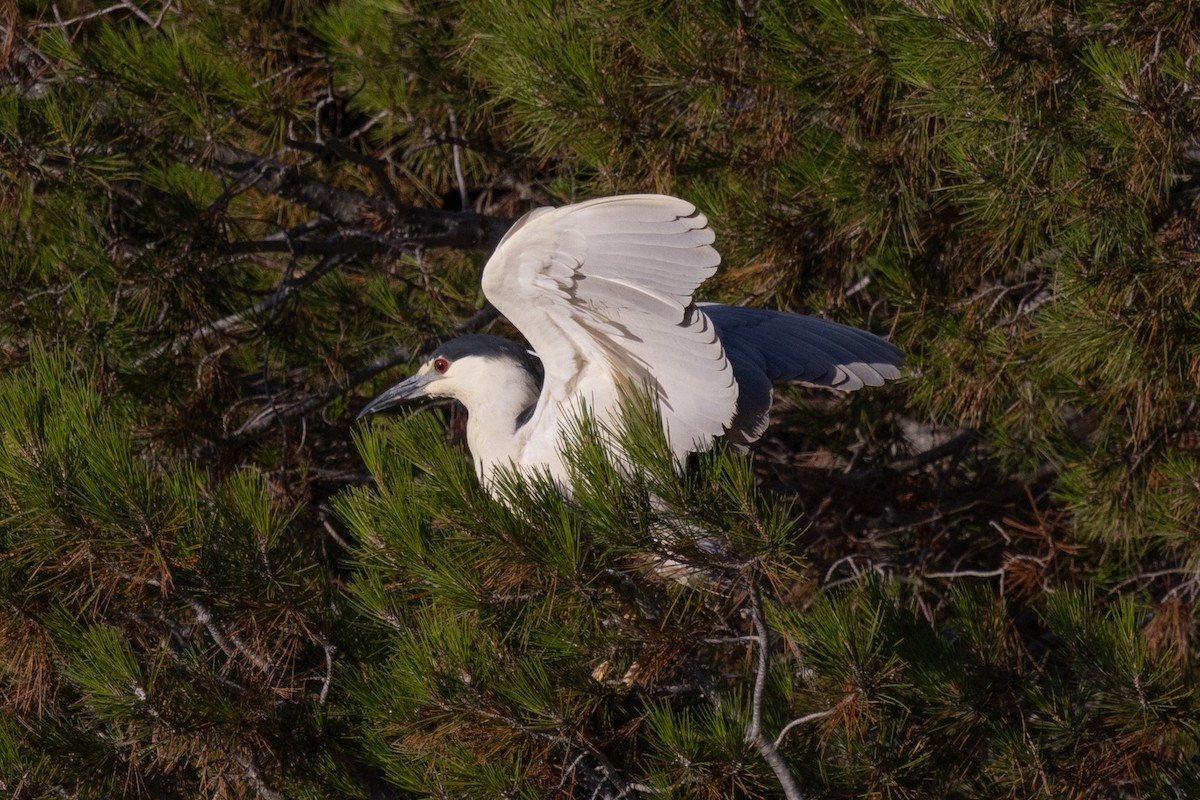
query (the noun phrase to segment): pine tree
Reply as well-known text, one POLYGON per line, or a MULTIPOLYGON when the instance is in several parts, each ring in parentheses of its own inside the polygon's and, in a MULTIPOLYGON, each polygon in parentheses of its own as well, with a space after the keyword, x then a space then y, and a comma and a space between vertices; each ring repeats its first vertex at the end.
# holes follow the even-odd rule
POLYGON ((0 644, 0 790, 15 797, 1147 797, 1200 795, 1195 603, 1200 515, 1200 316, 1197 311, 1198 20, 1186 3, 1022 0, 847 0, 650 3, 633 0, 344 0, 334 3, 19 1, 0 9, 0 644), (624 438, 640 469, 617 471, 586 423, 569 446, 578 469, 570 501, 548 483, 511 478, 502 504, 482 491, 460 446, 455 409, 355 426, 352 412, 442 336, 484 328, 516 335, 483 306, 477 277, 484 258, 515 217, 535 206, 627 191, 665 191, 693 200, 712 221, 726 263, 706 297, 823 314, 889 334, 911 354, 904 385, 844 400, 802 389, 780 391, 774 429, 751 459, 717 449, 680 471, 663 452, 648 408, 632 408, 624 438))

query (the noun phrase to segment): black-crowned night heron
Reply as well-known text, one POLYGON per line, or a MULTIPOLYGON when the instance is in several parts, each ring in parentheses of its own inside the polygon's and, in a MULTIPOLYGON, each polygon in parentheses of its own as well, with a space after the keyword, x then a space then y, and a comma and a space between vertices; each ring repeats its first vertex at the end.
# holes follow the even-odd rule
POLYGON ((648 386, 657 402, 670 449, 681 460, 723 436, 740 446, 756 440, 767 426, 773 382, 794 382, 851 391, 897 378, 904 353, 886 340, 856 328, 791 313, 693 302, 693 291, 716 270, 720 260, 706 218, 685 200, 659 195, 632 195, 597 199, 558 208, 539 208, 522 217, 507 233, 485 266, 481 282, 486 297, 527 338, 531 350, 499 337, 470 334, 439 346, 411 377, 383 392, 362 410, 361 417, 419 397, 449 397, 460 401, 468 411, 467 440, 480 480, 487 486, 495 469, 511 464, 525 472, 545 469, 562 486, 570 485, 561 449, 564 433, 583 406, 601 424, 612 424, 630 391, 648 386))

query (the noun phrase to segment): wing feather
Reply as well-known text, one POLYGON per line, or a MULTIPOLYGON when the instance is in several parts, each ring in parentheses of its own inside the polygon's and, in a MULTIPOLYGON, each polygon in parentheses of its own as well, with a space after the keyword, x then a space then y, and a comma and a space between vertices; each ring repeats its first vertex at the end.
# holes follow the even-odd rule
POLYGON ((739 388, 713 323, 692 305, 692 292, 715 271, 720 261, 705 217, 686 201, 659 195, 631 195, 599 199, 555 209, 540 209, 524 217, 507 234, 483 270, 483 293, 525 336, 542 361, 545 372, 542 393, 527 425, 530 446, 555 470, 555 456, 566 412, 585 403, 601 420, 612 417, 627 388, 647 385, 655 390, 672 450, 679 456, 707 446, 733 420, 739 388))
POLYGON ((740 386, 737 414, 726 436, 737 445, 755 441, 766 428, 774 382, 798 382, 846 391, 854 391, 867 386, 877 386, 899 377, 904 358, 903 352, 893 344, 869 332, 826 320, 783 312, 701 303, 698 307, 714 322, 740 386))

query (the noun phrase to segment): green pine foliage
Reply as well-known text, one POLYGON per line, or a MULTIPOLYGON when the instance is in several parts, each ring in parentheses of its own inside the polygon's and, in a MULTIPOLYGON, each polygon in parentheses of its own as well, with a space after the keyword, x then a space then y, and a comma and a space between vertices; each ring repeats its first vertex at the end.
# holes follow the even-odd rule
MULTIPOLYGON (((1015 605, 983 586, 955 588, 935 621, 914 615, 911 590, 870 580, 803 598, 783 598, 778 590, 795 585, 804 568, 790 557, 802 532, 755 492, 743 460, 726 454, 706 455, 689 475, 674 474, 669 459, 643 451, 635 481, 589 469, 604 453, 593 439, 573 449, 587 466, 573 482, 574 504, 541 483, 513 482, 502 505, 480 492, 426 415, 364 434, 361 446, 378 486, 343 495, 338 510, 360 542, 354 593, 386 652, 384 665, 351 689, 375 723, 368 734, 371 755, 391 779, 423 796, 514 796, 563 790, 564 774, 585 788, 690 797, 773 796, 779 783, 745 739, 757 702, 769 737, 778 740, 803 786, 823 786, 833 796, 1106 796, 1113 786, 1133 784, 1153 794, 1196 791, 1195 667, 1183 642, 1158 637, 1147 609, 1126 597, 1105 609, 1087 592, 1062 590, 1032 605, 1036 618, 1014 620, 1015 605), (753 687, 761 653, 752 618, 757 591, 762 591, 773 644, 760 697, 753 687), (704 547, 719 537, 720 551, 704 547)), ((652 428, 635 429, 637 442, 654 441, 652 428)))
POLYGON ((294 774, 297 786, 312 782, 315 764, 296 758, 290 743, 307 742, 321 756, 325 732, 319 713, 299 714, 296 703, 280 705, 280 697, 307 697, 311 682, 329 684, 325 634, 336 614, 327 580, 287 535, 291 520, 272 501, 260 476, 244 471, 214 485, 185 463, 166 470, 131 432, 130 408, 119 395, 98 388, 100 372, 70 367, 62 358, 35 351, 28 367, 5 377, 0 385, 0 466, 7 512, 0 530, 0 583, 4 591, 2 685, 3 691, 4 784, 18 796, 178 795, 177 784, 212 793, 236 774, 244 780, 263 768, 294 774))
POLYGON ((0 794, 24 798, 788 797, 1105 798, 1200 796, 1196 603, 1200 593, 1200 331, 1197 206, 1200 23, 1187 3, 1023 0, 698 0, 689 3, 618 0, 63 1, 19 0, 0 9, 0 753, 0 794), (674 465, 645 406, 633 405, 621 438, 637 469, 616 466, 586 420, 571 442, 572 500, 549 481, 507 477, 499 503, 477 484, 453 409, 358 425, 353 412, 440 337, 480 328, 516 335, 480 309, 479 270, 496 235, 430 232, 428 220, 483 231, 538 205, 639 190, 680 194, 710 217, 725 263, 705 298, 817 313, 888 334, 911 354, 905 381, 847 399, 781 389, 773 428, 751 458, 718 450, 674 465))

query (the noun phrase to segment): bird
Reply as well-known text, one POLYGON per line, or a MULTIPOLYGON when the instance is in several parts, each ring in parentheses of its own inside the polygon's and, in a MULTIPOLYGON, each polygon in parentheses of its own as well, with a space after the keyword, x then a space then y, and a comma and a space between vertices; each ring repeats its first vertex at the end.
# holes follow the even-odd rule
POLYGON ((721 259, 706 217, 687 200, 660 194, 633 194, 598 198, 563 206, 537 208, 519 219, 503 237, 484 267, 481 283, 485 297, 527 339, 528 347, 503 337, 472 333, 437 345, 412 376, 386 389, 360 410, 359 418, 420 398, 454 398, 467 408, 466 440, 479 479, 492 493, 498 469, 511 468, 528 475, 543 472, 569 492, 570 476, 562 441, 585 409, 602 426, 615 424, 632 391, 647 390, 656 402, 667 443, 679 463, 722 438, 741 450, 760 437, 767 427, 774 383, 799 383, 850 392, 898 378, 905 357, 899 347, 865 330, 801 314, 695 301, 694 291, 716 271, 721 259))

